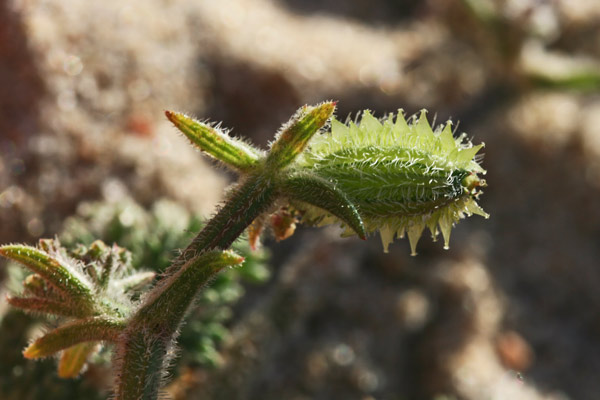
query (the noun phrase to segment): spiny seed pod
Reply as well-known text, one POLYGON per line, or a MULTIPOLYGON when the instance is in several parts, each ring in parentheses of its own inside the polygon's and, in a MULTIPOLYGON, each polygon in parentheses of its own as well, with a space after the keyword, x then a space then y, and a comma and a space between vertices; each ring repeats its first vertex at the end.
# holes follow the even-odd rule
MULTIPOLYGON (((416 245, 425 227, 429 228, 434 239, 441 230, 447 249, 452 225, 465 215, 476 214, 489 217, 476 202, 479 187, 485 186, 485 181, 479 178, 477 174, 485 174, 475 155, 484 145, 475 146, 462 135, 454 139, 450 122, 434 131, 427 121, 426 112, 422 111, 418 119, 414 118, 408 124, 400 110, 396 117, 390 115, 381 121, 373 117, 369 111, 364 111, 359 125, 351 122, 347 125, 333 119, 331 133, 316 135, 305 153, 298 159, 297 167, 335 184, 336 188, 343 192, 358 209, 368 233, 379 229, 385 252, 396 235, 402 238, 406 232, 410 242, 412 254, 416 254, 416 245)), ((337 222, 336 218, 316 208, 309 208, 305 216, 305 220, 322 223, 337 222)))

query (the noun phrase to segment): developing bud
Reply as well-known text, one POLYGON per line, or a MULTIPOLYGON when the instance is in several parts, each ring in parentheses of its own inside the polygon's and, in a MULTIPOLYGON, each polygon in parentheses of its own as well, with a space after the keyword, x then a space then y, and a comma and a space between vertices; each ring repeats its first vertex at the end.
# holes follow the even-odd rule
MULTIPOLYGON (((489 217, 477 204, 478 188, 486 184, 477 175, 485 173, 474 156, 484 145, 474 146, 462 136, 454 139, 450 122, 434 132, 427 120, 425 110, 408 124, 400 110, 395 119, 391 115, 381 121, 373 117, 369 111, 365 111, 358 125, 351 121, 347 126, 333 119, 331 134, 321 134, 315 137, 307 150, 298 161, 298 166, 334 184, 357 207, 368 233, 379 229, 385 252, 395 236, 402 238, 406 233, 410 242, 412 254, 416 255, 416 245, 425 227, 429 228, 434 239, 441 230, 447 249, 452 226, 465 215, 476 214, 489 217)), ((308 221, 332 222, 331 216, 316 208, 308 211, 307 216, 308 221)))

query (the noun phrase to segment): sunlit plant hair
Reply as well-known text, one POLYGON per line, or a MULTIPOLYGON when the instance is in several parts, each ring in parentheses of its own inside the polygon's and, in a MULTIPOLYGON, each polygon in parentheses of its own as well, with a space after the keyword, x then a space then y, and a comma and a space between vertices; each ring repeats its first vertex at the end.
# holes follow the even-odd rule
POLYGON ((25 351, 26 357, 39 358, 62 352, 75 368, 80 361, 78 354, 93 352, 95 342, 113 343, 115 348, 114 366, 115 372, 114 397, 121 400, 158 399, 181 322, 199 290, 225 268, 241 264, 244 259, 228 248, 246 229, 252 245, 256 246, 262 231, 268 227, 279 241, 291 235, 298 220, 315 224, 340 223, 348 234, 355 234, 364 239, 371 233, 379 230, 385 251, 396 236, 408 235, 413 254, 424 229, 428 227, 434 238, 441 232, 447 248, 452 227, 464 215, 478 214, 487 217, 476 201, 485 182, 478 175, 484 174, 476 155, 483 145, 474 146, 462 135, 455 139, 449 123, 432 131, 424 112, 406 121, 402 111, 378 121, 367 111, 363 112, 359 123, 331 120, 336 102, 324 102, 315 106, 302 106, 279 131, 266 153, 220 130, 217 126, 197 121, 183 114, 167 111, 167 118, 199 149, 239 174, 239 182, 230 189, 218 211, 150 289, 140 295, 131 296, 132 286, 137 290, 153 276, 130 270, 125 250, 100 243, 75 253, 68 253, 56 242, 41 242, 40 248, 18 245, 0 246, 0 254, 23 264, 35 274, 24 281, 25 296, 12 298, 11 303, 16 307, 64 317, 65 323, 36 340, 25 351), (107 296, 107 286, 120 295, 107 296))

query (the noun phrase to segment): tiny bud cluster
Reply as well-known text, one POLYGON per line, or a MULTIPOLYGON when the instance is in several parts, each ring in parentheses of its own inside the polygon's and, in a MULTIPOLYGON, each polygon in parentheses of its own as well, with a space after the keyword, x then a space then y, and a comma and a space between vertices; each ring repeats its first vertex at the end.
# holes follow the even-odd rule
POLYGON ((0 254, 21 264, 34 273, 24 278, 22 295, 7 298, 10 304, 25 311, 57 316, 66 318, 65 323, 34 341, 23 353, 28 358, 39 358, 49 356, 62 351, 59 366, 59 376, 64 377, 76 377, 84 367, 88 358, 99 349, 100 342, 114 340, 123 322, 133 311, 135 304, 131 297, 154 279, 154 273, 136 271, 131 265, 131 256, 128 251, 115 245, 109 246, 97 240, 88 247, 80 245, 73 251, 69 251, 61 245, 58 239, 41 239, 38 247, 19 245, 8 245, 0 247, 0 254))

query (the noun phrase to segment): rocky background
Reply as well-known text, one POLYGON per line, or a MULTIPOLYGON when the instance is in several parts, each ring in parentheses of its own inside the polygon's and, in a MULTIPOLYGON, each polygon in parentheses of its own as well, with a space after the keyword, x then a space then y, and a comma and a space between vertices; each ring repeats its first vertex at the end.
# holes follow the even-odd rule
MULTIPOLYGON (((402 108, 410 115, 425 107, 440 122, 452 117, 477 142, 484 141, 488 186, 481 203, 491 219, 472 218, 456 227, 449 252, 424 237, 418 257, 410 257, 407 240, 396 242, 385 255, 376 236, 365 242, 339 238, 337 229, 300 229, 295 236, 279 244, 266 241, 272 252, 270 281, 258 287, 250 287, 234 308, 216 367, 191 362, 175 372, 167 391, 176 399, 467 399, 471 400, 530 399, 597 399, 600 392, 600 26, 600 8, 596 0, 277 0, 102 0, 7 0, 0 2, 0 243, 29 242, 62 232, 66 218, 81 214, 83 205, 93 202, 117 204, 127 200, 149 210, 157 201, 173 200, 193 214, 210 215, 231 178, 198 155, 166 121, 162 113, 167 108, 218 121, 265 147, 277 128, 302 104, 338 98, 340 118, 367 107, 379 115, 402 108)), ((36 367, 22 360, 20 350, 35 331, 8 318, 6 302, 0 299, 2 333, 0 346, 13 354, 0 367, 0 398, 14 399, 106 397, 107 365, 91 368, 75 382, 61 382, 49 371, 24 381, 24 372, 36 367)))

